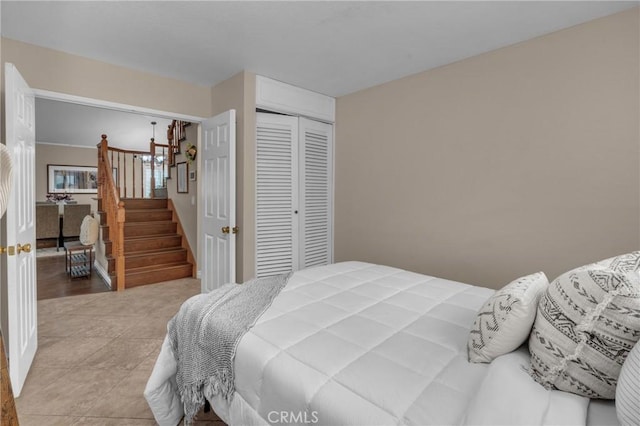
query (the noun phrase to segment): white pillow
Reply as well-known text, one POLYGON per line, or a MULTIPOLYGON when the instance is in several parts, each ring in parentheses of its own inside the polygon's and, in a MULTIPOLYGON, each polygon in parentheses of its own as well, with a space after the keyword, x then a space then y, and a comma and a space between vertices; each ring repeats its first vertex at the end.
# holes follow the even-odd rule
POLYGON ((488 363, 498 356, 508 353, 514 350, 527 340, 535 319, 537 306, 540 298, 549 284, 546 276, 542 271, 516 279, 496 292, 483 306, 479 311, 468 338, 468 354, 470 362, 479 363, 488 363))
POLYGON ((91 216, 87 214, 84 218, 81 225, 79 240, 84 245, 93 245, 97 241, 99 234, 99 224, 97 220, 91 216))
POLYGON ((529 342, 531 357, 530 375, 547 389, 557 389, 592 398, 611 399, 615 397, 617 380, 626 357, 640 337, 640 276, 626 267, 620 267, 616 271, 602 264, 592 264, 572 270, 560 276, 551 283, 540 301, 536 318, 529 342))
POLYGON ((634 347, 629 353, 622 366, 616 390, 616 411, 618 419, 622 426, 635 426, 640 425, 640 343, 636 343, 634 347))

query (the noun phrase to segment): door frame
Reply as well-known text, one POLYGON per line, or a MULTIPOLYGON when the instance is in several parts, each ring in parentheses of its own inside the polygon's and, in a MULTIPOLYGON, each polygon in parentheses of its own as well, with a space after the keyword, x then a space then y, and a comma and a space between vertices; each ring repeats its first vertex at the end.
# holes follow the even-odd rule
MULTIPOLYGON (((127 104, 80 96, 65 93, 39 89, 33 89, 35 98, 38 98, 57 101, 124 112, 133 114, 146 115, 151 115, 163 118, 184 120, 198 125, 197 140, 198 147, 200 146, 201 130, 201 124, 205 117, 196 116, 143 107, 135 105, 127 104)), ((201 192, 200 180, 197 181, 196 197, 200 198, 200 190, 201 192)), ((199 229, 202 229, 198 220, 197 227, 197 245, 200 241, 199 229)), ((96 271, 108 280, 107 273, 99 268, 96 271)), ((96 135, 96 146, 99 142, 99 135, 96 135)), ((198 254, 197 264, 200 269, 200 260, 198 254)), ((197 274, 198 279, 201 274, 199 268, 197 274)), ((197 159, 199 165, 199 159, 197 159)))
POLYGON ((189 115, 154 109, 133 105, 108 101, 99 99, 72 95, 64 93, 38 89, 33 89, 35 97, 44 99, 61 101, 71 103, 125 112, 144 115, 153 115, 164 118, 178 119, 195 123, 200 123, 206 118, 202 117, 189 115))
MULTIPOLYGON (((196 124, 200 127, 201 122, 206 118, 203 117, 171 112, 127 104, 80 96, 65 93, 33 88, 32 89, 35 98, 39 98, 101 108, 143 115, 153 115, 164 118, 178 119, 191 122, 196 124)), ((5 234, 6 220, 4 216, 0 222, 0 239, 5 234)), ((6 302, 4 298, 0 298, 0 312, 4 312, 6 302)), ((6 263, 0 260, 0 274, 4 275, 6 263)), ((197 198, 200 194, 200 183, 198 180, 197 198)), ((2 319, 0 325, 2 327, 7 326, 2 319)), ((96 146, 99 141, 99 135, 96 135, 96 146)), ((200 131, 198 131, 198 145, 200 142, 200 131)), ((198 232, 201 224, 197 224, 198 232)), ((198 234, 198 240, 201 238, 198 234)), ((197 275, 200 276, 200 270, 197 275)), ((36 146, 38 141, 36 139, 36 146)))

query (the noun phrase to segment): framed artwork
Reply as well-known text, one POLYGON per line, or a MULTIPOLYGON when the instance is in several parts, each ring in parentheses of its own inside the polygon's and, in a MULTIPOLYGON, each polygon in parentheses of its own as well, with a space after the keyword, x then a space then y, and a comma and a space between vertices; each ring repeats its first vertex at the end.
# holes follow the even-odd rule
POLYGON ((188 166, 186 162, 177 163, 177 193, 188 193, 188 166))
POLYGON ((49 193, 97 193, 98 182, 97 175, 97 167, 83 166, 57 165, 47 164, 47 187, 49 193))
POLYGON ((189 180, 192 181, 196 181, 196 171, 194 170, 190 170, 189 173, 189 180))

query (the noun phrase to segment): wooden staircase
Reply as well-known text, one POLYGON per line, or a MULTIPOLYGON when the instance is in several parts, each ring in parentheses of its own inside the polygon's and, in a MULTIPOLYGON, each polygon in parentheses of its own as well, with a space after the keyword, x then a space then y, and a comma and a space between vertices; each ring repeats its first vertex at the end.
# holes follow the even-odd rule
MULTIPOLYGON (((122 198, 126 212, 123 236, 123 244, 125 288, 129 288, 141 285, 194 276, 194 264, 192 256, 178 220, 167 199, 132 199, 122 198)), ((116 258, 109 227, 104 219, 105 215, 100 211, 103 240, 105 244, 105 252, 108 262, 108 272, 111 277, 113 289, 117 287, 116 270, 116 258)))

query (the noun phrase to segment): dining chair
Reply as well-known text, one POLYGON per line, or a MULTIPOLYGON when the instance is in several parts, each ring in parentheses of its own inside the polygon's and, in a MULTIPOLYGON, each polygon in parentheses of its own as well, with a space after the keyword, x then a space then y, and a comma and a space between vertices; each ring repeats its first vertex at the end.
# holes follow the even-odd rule
POLYGON ((91 211, 91 206, 88 204, 70 204, 64 205, 63 213, 62 238, 77 237, 80 235, 80 230, 82 222, 85 216, 89 215, 91 211))
POLYGON ((49 239, 56 238, 56 247, 59 248, 59 243, 60 227, 58 207, 56 204, 47 203, 43 204, 36 204, 36 239, 49 239))

